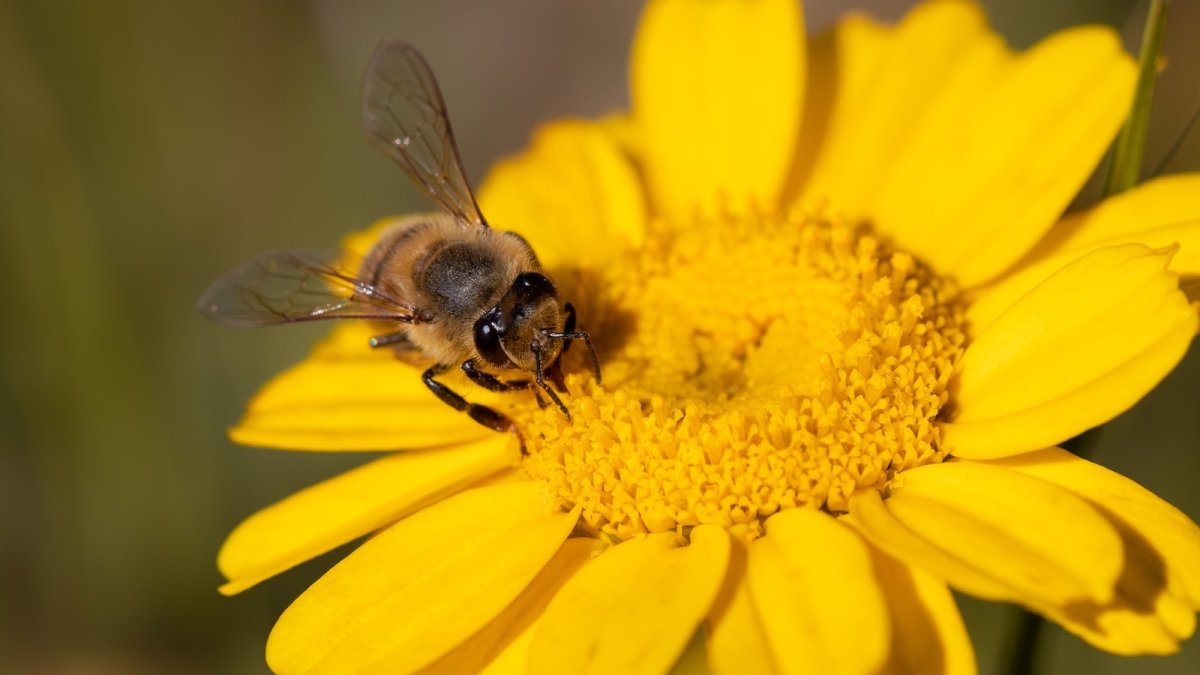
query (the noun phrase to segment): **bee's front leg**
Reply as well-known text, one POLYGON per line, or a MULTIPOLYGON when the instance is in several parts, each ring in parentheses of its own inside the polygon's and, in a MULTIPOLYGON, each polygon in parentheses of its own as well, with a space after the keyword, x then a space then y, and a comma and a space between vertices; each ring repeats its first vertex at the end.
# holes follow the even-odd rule
POLYGON ((499 392, 509 392, 529 388, 531 383, 527 380, 502 381, 489 373, 480 370, 475 359, 468 359, 462 363, 461 368, 470 380, 476 384, 490 391, 499 392))
POLYGON ((511 419, 499 412, 487 406, 471 403, 445 385, 433 378, 448 371, 450 366, 442 364, 438 364, 427 369, 422 376, 423 383, 442 401, 456 410, 466 412, 471 419, 488 428, 500 432, 514 432, 521 443, 522 452, 525 452, 524 441, 511 419))
POLYGON ((562 356, 569 350, 572 340, 577 339, 583 341, 591 359, 595 376, 597 383, 601 382, 601 371, 598 357, 588 332, 575 330, 576 322, 576 313, 572 303, 566 303, 564 307, 566 316, 562 332, 543 331, 548 338, 563 340, 563 346, 551 369, 558 366, 562 356))
POLYGON ((506 392, 522 389, 527 389, 533 392, 536 401, 540 408, 545 408, 548 404, 541 396, 537 387, 528 380, 502 381, 490 374, 479 370, 478 366, 474 359, 469 359, 460 366, 465 374, 476 384, 491 391, 506 392))

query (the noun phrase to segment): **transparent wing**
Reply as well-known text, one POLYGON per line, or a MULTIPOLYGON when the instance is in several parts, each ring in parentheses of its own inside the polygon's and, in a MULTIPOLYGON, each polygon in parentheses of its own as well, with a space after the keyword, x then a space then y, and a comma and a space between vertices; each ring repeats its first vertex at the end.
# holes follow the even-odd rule
POLYGON ((401 166, 415 183, 447 212, 463 222, 482 227, 488 226, 477 206, 464 172, 442 96, 430 67, 418 51, 408 44, 394 40, 383 40, 370 58, 364 78, 362 93, 362 118, 367 132, 386 154, 401 166))
POLYGON ((276 250, 264 253, 231 270, 211 285, 197 303, 198 308, 212 320, 230 325, 253 326, 326 319, 360 319, 391 320, 410 323, 417 314, 416 309, 341 270, 335 261, 344 259, 340 251, 318 252, 276 250))

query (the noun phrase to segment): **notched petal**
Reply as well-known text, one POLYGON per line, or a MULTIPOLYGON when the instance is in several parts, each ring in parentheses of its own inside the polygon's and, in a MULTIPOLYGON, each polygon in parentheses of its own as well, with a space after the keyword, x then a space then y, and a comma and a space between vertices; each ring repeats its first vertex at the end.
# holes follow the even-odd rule
POLYGON ((1111 419, 1141 398, 1179 362, 1196 333, 1199 317, 1178 287, 1178 278, 1167 269, 1173 250, 1153 250, 1136 243, 1098 249, 1063 267, 1020 298, 980 332, 963 354, 958 375, 951 385, 951 401, 956 409, 950 423, 943 425, 943 446, 958 457, 988 459, 1042 449, 1111 419))
POLYGON ((237 593, 298 564, 395 521, 468 485, 515 463, 518 457, 505 438, 499 436, 477 443, 454 448, 395 454, 375 461, 314 485, 256 513, 245 520, 229 535, 218 556, 218 566, 229 582, 219 589, 225 595, 237 593))
POLYGON ((406 518, 374 536, 309 587, 280 617, 267 642, 267 661, 272 670, 283 673, 350 672, 408 672, 430 664, 473 635, 510 606, 560 548, 578 519, 578 511, 564 514, 553 509, 550 496, 542 484, 528 481, 497 484, 462 492, 406 518))
POLYGON ((804 84, 805 36, 800 4, 791 0, 709 0, 655 0, 647 4, 639 25, 631 58, 631 116, 641 142, 640 157, 656 211, 684 223, 698 211, 706 212, 723 203, 737 207, 748 203, 765 208, 774 207, 792 158, 799 129, 804 84))
POLYGON ((615 545, 569 580, 546 609, 530 647, 529 668, 530 673, 660 673, 666 671, 681 654, 711 606, 719 590, 728 564, 730 543, 725 529, 712 525, 702 525, 692 529, 689 545, 679 547, 676 535, 670 533, 654 534, 615 545))

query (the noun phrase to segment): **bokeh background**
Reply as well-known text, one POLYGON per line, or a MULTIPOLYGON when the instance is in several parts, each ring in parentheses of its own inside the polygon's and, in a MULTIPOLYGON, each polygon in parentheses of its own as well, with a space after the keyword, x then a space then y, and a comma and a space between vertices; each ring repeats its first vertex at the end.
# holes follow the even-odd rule
MULTIPOLYGON (((308 326, 245 332, 206 323, 192 307, 209 281, 248 256, 272 247, 326 247, 383 215, 429 208, 396 168, 366 143, 358 122, 357 93, 362 66, 381 35, 401 36, 419 45, 438 71, 469 172, 477 182, 494 159, 521 148, 538 121, 565 115, 597 115, 626 105, 626 55, 641 4, 632 0, 484 2, 210 0, 206 2, 2 0, 0 9, 0 364, 0 673, 265 673, 261 651, 274 617, 342 552, 335 552, 235 598, 220 598, 214 556, 226 532, 252 511, 365 458, 359 455, 285 453, 233 446, 223 434, 258 385, 301 357, 325 328, 308 326)), ((1109 425, 1094 456, 1200 519, 1200 350, 1194 349, 1181 367, 1131 412, 1109 425)), ((1161 80, 1151 129, 1148 170, 1156 170, 1200 103, 1200 1, 1176 0, 1166 41, 1168 66, 1161 80)), ((1016 45, 1027 45, 1063 26, 1096 21, 1119 27, 1135 50, 1146 3, 1133 0, 986 1, 996 26, 1016 45)), ((1176 657, 1128 660, 1097 652, 1050 626, 1040 661, 1041 672, 1200 673, 1200 639, 1192 639, 1176 657)), ((993 671, 1011 630, 1012 608, 962 600, 984 673, 993 671)), ((809 31, 821 30, 850 7, 895 19, 910 1, 808 2, 809 31)), ((1165 171, 1200 168, 1200 130, 1187 134, 1165 171)))

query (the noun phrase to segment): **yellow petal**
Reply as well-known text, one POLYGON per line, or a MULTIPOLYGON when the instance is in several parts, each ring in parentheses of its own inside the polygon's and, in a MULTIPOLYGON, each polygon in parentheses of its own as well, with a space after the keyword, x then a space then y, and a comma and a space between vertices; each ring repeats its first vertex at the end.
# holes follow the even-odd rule
POLYGON ((1159 232, 1200 223, 1200 172, 1157 177, 1108 199, 1089 209, 1066 216, 1031 253, 1027 260, 1031 262, 1064 251, 1083 251, 1132 240, 1157 248, 1178 241, 1182 248, 1172 261, 1172 269, 1184 275, 1200 275, 1200 239, 1195 230, 1174 230, 1189 236, 1161 243, 1151 238, 1160 237, 1159 232))
POLYGON ((409 516, 371 539, 320 578, 282 614, 267 643, 267 663, 276 673, 351 672, 406 672, 428 665, 486 625, 514 600, 558 550, 573 527, 579 513, 552 512, 549 492, 539 482, 505 483, 463 492, 409 516))
POLYGON ((372 462, 312 486, 254 514, 240 524, 227 538, 218 556, 218 567, 229 581, 219 589, 225 595, 235 594, 296 565, 399 519, 517 461, 518 457, 505 438, 497 437, 461 447, 396 454, 372 462))
MULTIPOLYGON (((991 279, 1021 258, 1050 228, 1091 173, 1128 112, 1135 80, 1134 62, 1122 51, 1118 36, 1108 28, 1086 27, 1059 32, 1015 59, 1002 56, 998 46, 955 57, 955 78, 930 102, 905 91, 915 105, 927 106, 901 153, 888 157, 889 167, 871 214, 880 230, 893 236, 898 244, 969 286, 991 279)), ((880 109, 891 110, 880 100, 880 109)))
POLYGON ((947 581, 957 589, 974 596, 990 599, 1007 599, 1012 597, 1012 592, 1001 579, 994 578, 985 571, 976 568, 967 561, 959 559, 950 552, 939 549, 907 527, 889 511, 878 491, 874 489, 864 489, 852 495, 849 501, 849 514, 840 518, 842 522, 855 528, 873 545, 896 558, 930 571, 947 581))
POLYGON ((889 640, 889 616, 883 592, 874 574, 869 548, 859 536, 827 515, 814 510, 799 508, 780 512, 767 521, 767 535, 751 543, 748 559, 748 582, 775 660, 783 673, 875 673, 886 663, 889 640))
POLYGON ((1179 249, 1171 259, 1169 269, 1181 275, 1200 275, 1200 196, 1200 174, 1186 174, 1155 179, 1107 200, 1093 208, 1065 218, 1011 274, 981 290, 971 304, 968 315, 973 333, 980 333, 1015 302, 1060 268, 1096 249, 1130 243, 1139 243, 1154 248, 1166 248, 1179 244, 1179 249))
POLYGON ((632 116, 654 208, 678 222, 685 222, 696 212, 725 204, 739 207, 748 203, 773 208, 791 162, 799 128, 804 74, 804 29, 799 3, 789 0, 652 0, 645 8, 633 46, 631 73, 632 116))
POLYGON ((969 675, 977 672, 973 648, 954 599, 944 581, 921 569, 908 565, 872 546, 871 552, 878 584, 884 591, 891 618, 892 639, 888 663, 883 672, 900 673, 925 673, 949 675, 969 675))
MULTIPOLYGON (((1088 603, 1084 603, 1066 608, 1046 608, 1036 611, 1093 646, 1111 653, 1128 656, 1149 654, 1165 655, 1178 652, 1181 636, 1173 633, 1161 620, 1159 613, 1177 615, 1178 608, 1166 607, 1179 601, 1171 596, 1162 596, 1161 608, 1131 608, 1127 602, 1119 602, 1101 606, 1088 603)), ((1190 628, 1182 637, 1192 634, 1190 628)))
MULTIPOLYGON (((808 43, 808 70, 800 136, 785 196, 788 201, 799 199, 802 206, 811 207, 828 200, 834 187, 830 185, 830 176, 839 159, 835 149, 854 139, 856 114, 870 104, 871 82, 892 32, 869 18, 861 15, 850 15, 838 21, 834 28, 817 36, 808 43)), ((844 207, 845 199, 838 199, 838 204, 844 207)))
POLYGON ((543 611, 562 586, 588 562, 597 550, 597 541, 590 538, 573 538, 565 541, 559 550, 518 597, 485 627, 456 648, 420 672, 424 675, 442 673, 449 675, 480 672, 486 667, 493 672, 504 670, 523 674, 533 632, 543 611))
POLYGON ((685 648, 717 594, 727 567, 730 546, 727 533, 718 526, 702 525, 692 529, 690 545, 675 547, 675 534, 654 534, 614 546, 568 581, 544 613, 531 647, 529 665, 530 673, 661 673, 670 668, 685 648))
POLYGON ((884 504, 873 489, 860 491, 850 499, 852 521, 870 542, 893 556, 927 569, 953 586, 972 595, 1021 603, 1034 609, 1057 607, 1080 601, 1109 602, 1121 569, 1121 540, 1112 526, 1093 508, 1068 491, 1012 471, 965 461, 915 468, 902 474, 903 481, 884 504))
MULTIPOLYGON (((1124 547, 1124 566, 1113 601, 1105 604, 1082 603, 1064 608, 1060 613, 1069 623, 1051 615, 1069 630, 1081 635, 1086 640, 1109 651, 1131 654, 1144 653, 1171 653, 1177 650, 1179 641, 1190 637, 1195 628, 1195 612, 1186 601, 1170 591, 1164 559, 1141 535, 1122 521, 1113 519, 1113 525, 1121 535, 1124 547), (1080 630, 1071 623, 1083 624, 1080 630)), ((1110 515, 1102 506, 1096 506, 1099 512, 1110 515)))
POLYGON ((1153 251, 1139 244, 1099 249, 1059 270, 1022 297, 978 335, 962 356, 960 376, 951 384, 956 413, 952 423, 943 427, 943 446, 959 457, 985 459, 1031 451, 1060 442, 1121 413, 1146 393, 1180 361, 1196 331, 1198 316, 1179 289, 1176 276, 1166 271, 1171 252, 1153 251))
POLYGON ((398 360, 388 349, 372 350, 366 342, 373 336, 388 332, 378 324, 357 323, 338 326, 326 340, 318 345, 307 359, 272 379, 256 394, 239 424, 229 431, 233 441, 248 445, 289 449, 318 450, 394 450, 443 446, 478 440, 494 434, 437 399, 422 383, 420 370, 398 360))
POLYGON ((1166 568, 1170 588, 1188 600, 1193 609, 1200 610, 1200 527, 1185 514, 1130 479, 1058 448, 1049 449, 994 461, 994 464, 1021 472, 1066 488, 1088 500, 1137 532, 1157 553, 1166 568))
POLYGON ((1024 266, 1000 281, 981 290, 969 306, 968 313, 969 324, 972 334, 980 334, 1015 303, 1054 273, 1088 253, 1103 248, 1131 244, 1139 244, 1158 249, 1175 251, 1167 268, 1176 273, 1189 274, 1200 274, 1200 219, 1191 222, 1177 225, 1169 225, 1105 240, 1094 247, 1086 246, 1082 249, 1063 250, 1024 266), (1190 245, 1189 253, 1185 254, 1181 244, 1190 245))
POLYGON ((481 675, 526 675, 528 671, 527 667, 529 650, 536 625, 536 623, 516 637, 502 652, 481 671, 481 675))
POLYGON ((942 550, 919 536, 893 515, 875 490, 863 490, 853 496, 850 503, 851 514, 841 519, 856 527, 876 546, 897 558, 931 572, 965 593, 984 598, 1017 602, 1055 622, 1099 648, 1120 654, 1170 653, 1177 642, 1153 613, 1136 613, 1116 599, 1111 603, 1101 604, 1091 601, 1076 601, 1061 605, 1050 604, 1045 598, 1032 597, 1009 586, 1003 569, 977 569, 969 559, 957 556, 956 550, 942 550))
POLYGON ((1180 512, 1126 478, 1056 448, 988 462, 1063 487, 1088 500, 1097 511, 1106 517, 1121 536, 1123 564, 1114 599, 1108 603, 1082 602, 1040 609, 1043 614, 1098 648, 1118 654, 1168 654, 1177 651, 1179 641, 1191 635, 1195 628, 1195 603, 1187 601, 1200 573, 1200 529, 1180 512))
POLYGON ((919 3, 895 29, 885 31, 859 18, 835 30, 834 104, 822 144, 811 178, 804 189, 804 204, 830 203, 835 211, 854 217, 867 217, 873 212, 875 198, 890 172, 892 163, 905 152, 908 141, 942 94, 966 94, 964 87, 990 75, 987 54, 995 50, 997 38, 988 30, 983 13, 975 3, 957 0, 919 3))
MULTIPOLYGON (((1098 511, 1067 490, 1002 468, 970 462, 953 462, 920 467, 902 473, 900 482, 884 505, 899 524, 943 554, 975 570, 994 584, 985 596, 1040 607, 1090 600, 1102 603, 1112 599, 1122 563, 1122 544, 1116 530, 1098 511)), ((885 520, 857 512, 866 499, 851 500, 851 513, 860 516, 864 533, 881 548, 900 559, 921 564, 958 587, 958 570, 915 551, 897 550, 885 533, 879 538, 874 533, 888 526, 885 520)), ((974 578, 967 578, 962 590, 979 592, 974 578)))
POLYGON ((536 132, 528 149, 516 156, 501 161, 492 168, 479 193, 480 208, 495 228, 518 232, 530 242, 544 266, 551 270, 567 265, 588 267, 608 262, 627 245, 639 245, 645 236, 646 212, 640 181, 632 165, 603 124, 579 120, 549 123, 536 132))
POLYGON ((713 672, 723 675, 772 675, 780 671, 772 656, 761 618, 754 604, 746 577, 747 549, 740 539, 734 538, 728 571, 721 591, 713 605, 707 621, 709 638, 707 644, 708 660, 713 672))

